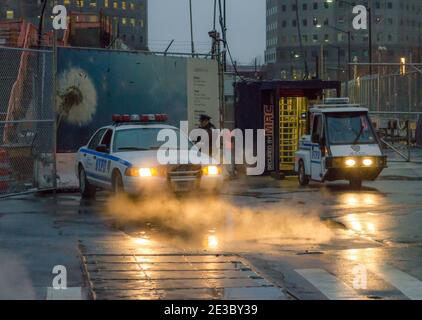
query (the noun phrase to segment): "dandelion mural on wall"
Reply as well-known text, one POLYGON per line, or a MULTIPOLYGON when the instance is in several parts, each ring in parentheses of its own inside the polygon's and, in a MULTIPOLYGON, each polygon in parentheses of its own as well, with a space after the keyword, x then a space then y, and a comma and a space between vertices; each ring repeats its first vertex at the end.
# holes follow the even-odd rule
POLYGON ((60 76, 59 75, 57 101, 58 127, 60 127, 61 122, 64 121, 67 123, 79 126, 83 126, 91 122, 97 107, 97 92, 94 84, 86 72, 79 68, 73 67, 63 72, 60 76))

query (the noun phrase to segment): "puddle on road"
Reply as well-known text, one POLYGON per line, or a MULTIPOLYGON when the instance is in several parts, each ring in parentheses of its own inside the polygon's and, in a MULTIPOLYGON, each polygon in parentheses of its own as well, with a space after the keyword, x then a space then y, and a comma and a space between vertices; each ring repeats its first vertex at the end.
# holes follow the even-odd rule
MULTIPOLYGON (((123 195, 118 195, 108 200, 106 207, 106 214, 116 220, 126 228, 134 230, 142 230, 155 239, 164 239, 183 243, 191 247, 218 250, 223 248, 225 244, 232 244, 239 241, 256 241, 268 239, 276 239, 280 244, 296 242, 307 243, 324 243, 329 242, 333 235, 333 229, 325 222, 320 219, 318 211, 314 208, 304 207, 296 208, 281 202, 266 204, 258 208, 243 207, 215 197, 179 198, 169 195, 135 200, 123 195)), ((151 240, 142 235, 134 237, 145 243, 151 240)))

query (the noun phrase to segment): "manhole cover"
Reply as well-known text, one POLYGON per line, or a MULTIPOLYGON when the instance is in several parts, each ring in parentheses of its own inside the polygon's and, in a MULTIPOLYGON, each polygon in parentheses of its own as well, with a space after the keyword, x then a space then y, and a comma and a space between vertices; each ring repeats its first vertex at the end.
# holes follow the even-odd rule
POLYGON ((285 299, 283 292, 278 288, 252 270, 243 258, 233 255, 188 255, 184 254, 154 255, 138 255, 130 254, 126 255, 92 254, 85 253, 83 257, 84 267, 88 282, 94 299, 104 300, 127 299, 211 299, 252 300, 259 299, 272 300, 285 299))

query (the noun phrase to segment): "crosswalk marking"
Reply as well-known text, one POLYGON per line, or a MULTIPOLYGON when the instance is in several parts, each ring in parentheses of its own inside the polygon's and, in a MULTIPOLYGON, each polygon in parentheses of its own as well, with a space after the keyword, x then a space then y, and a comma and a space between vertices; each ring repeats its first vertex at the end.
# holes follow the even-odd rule
POLYGON ((295 271, 298 273, 308 281, 330 300, 357 300, 365 298, 360 296, 356 291, 349 287, 349 286, 333 275, 322 269, 296 269, 295 271))
POLYGON ((416 278, 406 273, 391 266, 387 265, 382 265, 372 266, 368 265, 368 269, 395 287, 411 300, 422 300, 422 282, 416 278))

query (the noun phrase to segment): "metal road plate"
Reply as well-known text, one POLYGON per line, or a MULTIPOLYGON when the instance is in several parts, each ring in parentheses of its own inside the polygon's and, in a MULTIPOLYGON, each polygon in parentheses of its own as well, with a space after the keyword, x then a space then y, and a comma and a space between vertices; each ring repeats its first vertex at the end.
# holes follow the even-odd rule
POLYGON ((115 299, 137 299, 141 300, 158 299, 226 299, 237 300, 242 299, 246 300, 265 299, 276 300, 287 299, 282 291, 254 271, 243 258, 233 255, 219 255, 207 254, 187 255, 183 254, 131 255, 124 255, 92 254, 85 253, 83 257, 85 273, 94 299, 104 300, 115 299))

